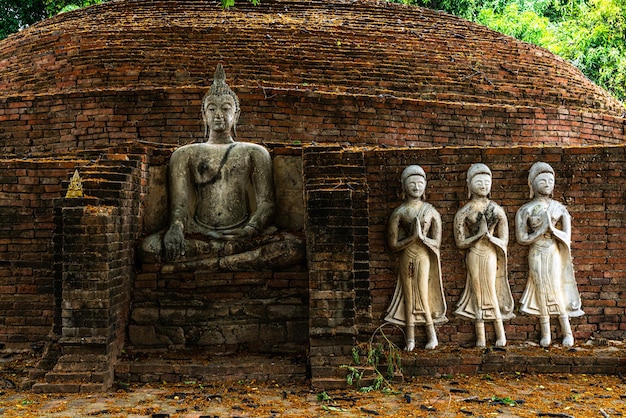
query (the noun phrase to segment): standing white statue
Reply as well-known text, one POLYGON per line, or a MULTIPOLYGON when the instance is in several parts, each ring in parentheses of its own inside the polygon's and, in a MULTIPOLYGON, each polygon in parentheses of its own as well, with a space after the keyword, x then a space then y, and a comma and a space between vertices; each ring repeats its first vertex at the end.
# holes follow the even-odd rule
POLYGON ((426 349, 434 349, 438 344, 434 324, 446 322, 446 304, 443 293, 439 250, 441 242, 442 231, 440 215, 434 207, 423 200, 427 182, 424 170, 419 165, 411 165, 404 170, 401 176, 404 197, 404 201, 391 215, 388 224, 388 245, 393 252, 401 252, 399 263, 398 279, 394 295, 385 320, 389 322, 405 326, 407 343, 405 350, 412 351, 415 346, 415 324, 425 324, 427 337, 426 349))
POLYGON ((558 316, 563 337, 562 344, 569 347, 575 343, 568 318, 585 315, 581 308, 581 301, 574 275, 570 249, 571 235, 571 218, 565 206, 551 198, 555 182, 554 171, 548 163, 539 162, 530 167, 528 180, 531 200, 518 210, 516 217, 516 236, 518 243, 530 246, 528 255, 529 271, 527 285, 520 302, 520 312, 539 317, 541 333, 540 345, 546 348, 551 342, 550 316, 558 316))
POLYGON ((471 200, 457 212, 454 219, 454 233, 456 244, 460 249, 467 250, 465 261, 467 272, 466 286, 454 314, 475 320, 476 347, 486 347, 486 341, 484 321, 493 321, 496 337, 496 347, 506 346, 506 339, 503 322, 514 317, 513 310, 514 303, 507 278, 507 261, 508 223, 504 210, 498 205, 489 199, 492 181, 491 171, 486 165, 478 163, 470 166, 467 175, 468 194, 471 200))

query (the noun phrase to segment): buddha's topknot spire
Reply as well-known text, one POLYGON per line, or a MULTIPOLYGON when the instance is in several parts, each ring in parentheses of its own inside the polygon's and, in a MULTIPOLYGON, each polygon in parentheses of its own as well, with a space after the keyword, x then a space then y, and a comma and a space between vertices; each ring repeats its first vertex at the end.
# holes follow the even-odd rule
POLYGON ((214 75, 213 83, 208 91, 207 96, 216 95, 222 95, 227 94, 233 96, 236 100, 236 95, 230 88, 226 82, 226 77, 225 72, 221 63, 217 65, 214 75))
POLYGON ((217 87, 218 88, 223 86, 227 87, 226 82, 226 77, 225 72, 221 63, 219 63, 216 68, 214 75, 214 80, 213 85, 217 87))

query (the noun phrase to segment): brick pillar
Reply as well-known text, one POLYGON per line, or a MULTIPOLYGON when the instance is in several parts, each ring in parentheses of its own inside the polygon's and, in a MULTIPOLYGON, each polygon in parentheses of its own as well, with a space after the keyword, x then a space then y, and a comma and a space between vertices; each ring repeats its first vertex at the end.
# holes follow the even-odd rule
POLYGON ((126 322, 129 281, 121 272, 124 262, 124 244, 122 239, 120 207, 100 205, 100 199, 94 198, 60 199, 57 203, 58 236, 54 238, 61 253, 57 266, 60 270, 60 315, 60 324, 55 324, 55 330, 60 330, 58 337, 59 358, 52 370, 45 374, 45 383, 39 382, 32 387, 37 392, 86 392, 107 390, 113 382, 113 368, 116 357, 122 346, 124 333, 119 330, 126 322))
POLYGON ((359 152, 333 152, 325 147, 306 150, 304 157, 305 189, 307 216, 306 232, 309 265, 310 303, 309 317, 310 357, 312 372, 312 385, 324 389, 345 386, 345 377, 340 365, 349 364, 352 349, 358 336, 359 312, 360 305, 369 304, 368 221, 367 189, 364 180, 363 154, 359 152))
POLYGON ((111 273, 119 243, 118 235, 115 226, 119 209, 108 206, 93 205, 83 201, 74 202, 67 199, 63 210, 63 255, 61 331, 61 342, 66 346, 89 346, 91 351, 101 354, 106 354, 115 334, 112 328, 115 314, 111 299, 113 285, 111 273))

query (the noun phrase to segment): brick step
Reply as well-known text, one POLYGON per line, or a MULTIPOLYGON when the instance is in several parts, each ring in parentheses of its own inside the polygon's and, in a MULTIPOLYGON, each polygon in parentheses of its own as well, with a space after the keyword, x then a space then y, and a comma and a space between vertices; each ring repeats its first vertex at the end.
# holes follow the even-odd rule
MULTIPOLYGON (((532 374, 602 374, 613 375, 626 373, 626 357, 621 346, 597 346, 586 344, 570 348, 556 344, 546 349, 536 346, 523 344, 506 346, 503 350, 490 347, 485 349, 455 347, 443 345, 434 350, 416 349, 409 353, 402 351, 401 356, 401 372, 397 372, 394 377, 394 382, 425 376, 446 376, 492 374, 503 373, 532 374)), ((314 388, 331 389, 345 388, 347 371, 344 367, 345 363, 338 362, 334 366, 330 364, 314 368, 316 376, 311 379, 311 384, 314 388)), ((360 386, 368 386, 373 382, 371 367, 364 366, 362 358, 361 366, 354 366, 364 372, 360 386)), ((378 370, 386 377, 386 364, 380 363, 378 370)), ((350 358, 343 361, 350 362, 350 358)))
POLYGON ((471 348, 448 349, 444 347, 432 351, 416 349, 413 353, 402 353, 402 369, 405 376, 421 376, 428 375, 497 373, 504 372, 535 373, 608 374, 626 373, 626 359, 622 349, 615 347, 598 347, 586 346, 570 348, 554 345, 547 349, 531 346, 522 345, 518 346, 510 345, 503 349, 489 348, 485 349, 471 348))
POLYGON ((95 354, 67 354, 59 358, 52 370, 46 373, 42 371, 30 375, 31 379, 39 381, 32 385, 32 390, 37 393, 67 393, 90 392, 99 392, 107 390, 111 385, 113 381, 113 374, 108 356, 95 354))
POLYGON ((46 373, 44 378, 47 383, 81 382, 86 383, 103 383, 111 380, 110 372, 106 371, 92 372, 87 371, 81 372, 53 372, 55 371, 46 373))
POLYGON ((307 368, 304 360, 291 357, 270 357, 262 355, 244 355, 222 356, 207 359, 196 356, 185 358, 174 358, 178 353, 163 353, 162 356, 171 358, 156 358, 152 355, 142 359, 121 359, 115 367, 115 381, 148 383, 164 381, 172 383, 190 381, 199 381, 207 383, 219 383, 244 380, 248 381, 284 383, 307 380, 307 368))
POLYGON ((90 393, 105 392, 111 386, 103 383, 93 383, 77 382, 73 382, 53 383, 43 382, 45 383, 37 383, 33 385, 32 390, 35 393, 90 393))

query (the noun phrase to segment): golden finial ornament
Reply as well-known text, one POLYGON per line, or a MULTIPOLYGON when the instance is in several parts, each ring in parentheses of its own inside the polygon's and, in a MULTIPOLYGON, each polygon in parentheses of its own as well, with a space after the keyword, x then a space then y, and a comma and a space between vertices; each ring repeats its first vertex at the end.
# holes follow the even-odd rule
POLYGON ((82 180, 77 169, 76 169, 70 181, 67 192, 64 198, 80 198, 84 197, 82 184, 82 180))

